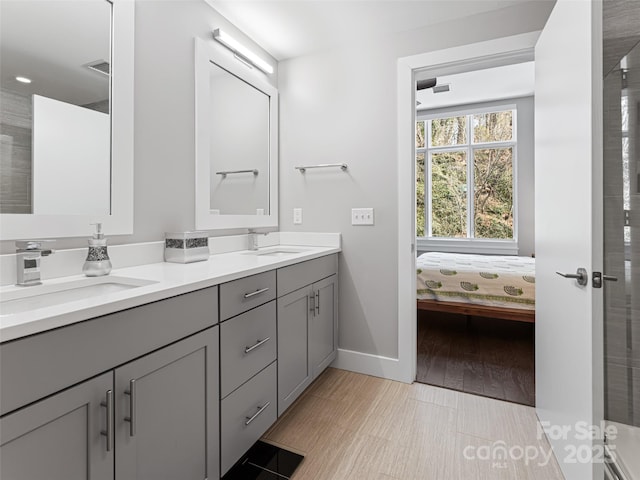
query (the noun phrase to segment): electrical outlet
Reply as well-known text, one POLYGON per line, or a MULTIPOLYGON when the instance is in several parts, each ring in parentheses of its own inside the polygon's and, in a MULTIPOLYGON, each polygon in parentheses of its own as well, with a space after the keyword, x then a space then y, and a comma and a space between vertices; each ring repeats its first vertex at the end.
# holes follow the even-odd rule
POLYGON ((293 224, 296 225, 300 225, 303 223, 302 218, 302 208, 294 208, 293 211, 293 224))
POLYGON ((352 216, 351 214, 352 221, 352 225, 374 225, 374 208, 352 208, 352 216))

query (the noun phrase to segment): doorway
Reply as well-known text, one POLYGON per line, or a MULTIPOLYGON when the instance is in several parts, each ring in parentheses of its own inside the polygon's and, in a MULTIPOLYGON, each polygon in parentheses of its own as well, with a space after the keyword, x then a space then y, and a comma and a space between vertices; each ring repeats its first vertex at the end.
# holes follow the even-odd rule
POLYGON ((535 268, 534 251, 534 62, 518 58, 518 63, 484 68, 471 67, 468 71, 425 79, 430 70, 417 73, 415 143, 416 155, 416 207, 418 328, 416 381, 423 383, 532 406, 535 402, 534 347, 535 268))
MULTIPOLYGON (((398 158, 413 158, 415 150, 415 130, 416 112, 414 107, 416 100, 415 87, 418 76, 425 78, 430 75, 434 77, 521 63, 533 60, 533 50, 538 34, 534 32, 529 34, 525 34, 399 59, 398 67, 398 158)), ((399 249, 398 287, 399 353, 396 378, 406 382, 416 381, 417 369, 417 346, 416 269, 417 246, 416 241, 416 205, 414 188, 408 189, 407 185, 415 185, 416 168, 414 163, 400 162, 398 179, 399 185, 398 213, 399 249)))

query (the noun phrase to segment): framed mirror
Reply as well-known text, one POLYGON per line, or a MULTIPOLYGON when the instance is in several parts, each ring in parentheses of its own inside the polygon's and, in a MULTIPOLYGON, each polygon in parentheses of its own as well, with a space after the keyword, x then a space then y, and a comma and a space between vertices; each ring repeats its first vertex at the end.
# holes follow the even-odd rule
POLYGON ((278 94, 276 89, 268 83, 260 72, 238 61, 230 52, 222 51, 201 39, 196 39, 195 51, 196 109, 196 228, 200 230, 217 229, 274 227, 278 225, 278 155, 278 129, 278 94))
POLYGON ((0 184, 0 240, 84 236, 92 233, 90 223, 101 222, 108 235, 133 233, 133 114, 134 2, 130 0, 75 0, 63 1, 21 0, 0 2, 0 54, 2 61, 0 84, 0 184))

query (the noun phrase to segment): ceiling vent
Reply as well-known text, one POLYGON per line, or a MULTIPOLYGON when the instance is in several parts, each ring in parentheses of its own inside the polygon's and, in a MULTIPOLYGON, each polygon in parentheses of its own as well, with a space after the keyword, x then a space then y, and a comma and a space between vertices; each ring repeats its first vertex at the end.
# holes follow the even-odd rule
POLYGON ((85 65, 89 69, 95 71, 104 75, 109 76, 110 74, 110 65, 107 61, 103 60, 98 60, 85 65))

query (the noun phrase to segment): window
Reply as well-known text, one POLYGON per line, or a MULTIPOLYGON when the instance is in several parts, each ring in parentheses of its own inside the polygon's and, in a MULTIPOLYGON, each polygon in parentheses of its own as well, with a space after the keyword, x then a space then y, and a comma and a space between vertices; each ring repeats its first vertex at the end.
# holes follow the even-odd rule
POLYGON ((510 241, 515 243, 516 229, 514 211, 514 172, 516 152, 516 106, 501 106, 497 108, 435 115, 419 115, 416 127, 416 149, 417 237, 429 239, 470 239, 510 241))

